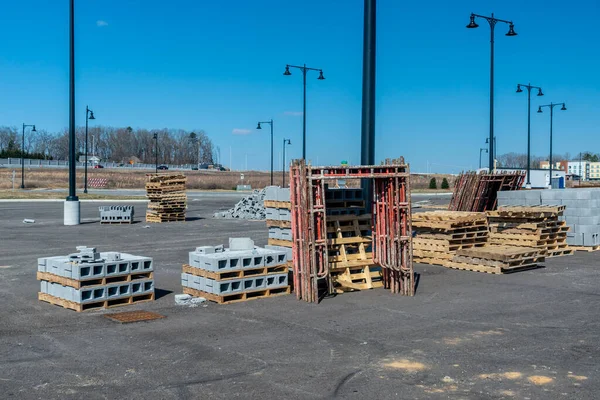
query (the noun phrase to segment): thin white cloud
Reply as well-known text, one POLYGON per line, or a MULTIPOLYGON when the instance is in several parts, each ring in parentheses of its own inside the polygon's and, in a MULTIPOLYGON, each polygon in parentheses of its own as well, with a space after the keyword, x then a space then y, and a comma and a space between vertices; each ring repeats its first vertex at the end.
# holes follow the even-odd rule
POLYGON ((251 130, 249 129, 235 128, 232 130, 232 134, 237 135, 246 135, 251 133, 251 130))
POLYGON ((284 115, 289 116, 302 116, 303 114, 303 112, 299 111, 286 111, 285 110, 284 115))
POLYGON ((107 22, 103 20, 98 20, 96 23, 97 27, 104 27, 109 25, 108 22, 107 22))

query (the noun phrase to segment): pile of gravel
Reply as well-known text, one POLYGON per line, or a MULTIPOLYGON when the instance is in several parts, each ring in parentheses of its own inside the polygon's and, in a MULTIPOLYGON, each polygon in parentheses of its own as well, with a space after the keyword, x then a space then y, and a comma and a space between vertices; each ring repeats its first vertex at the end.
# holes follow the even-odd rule
POLYGON ((239 219, 264 220, 266 216, 263 200, 264 201, 266 190, 262 189, 263 190, 255 190, 249 195, 244 197, 232 208, 226 211, 222 211, 214 213, 214 218, 239 219))

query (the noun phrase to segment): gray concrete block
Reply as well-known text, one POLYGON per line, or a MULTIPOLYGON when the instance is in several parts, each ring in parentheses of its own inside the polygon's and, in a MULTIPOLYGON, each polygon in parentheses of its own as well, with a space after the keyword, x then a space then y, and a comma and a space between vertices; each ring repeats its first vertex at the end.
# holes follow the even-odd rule
POLYGON ((269 288, 275 288, 285 286, 289 285, 288 284, 288 274, 279 274, 275 275, 270 275, 266 276, 266 287, 269 288))
POLYGON ((284 228, 280 229, 280 239, 283 240, 291 241, 292 239, 292 229, 290 228, 284 228))
POLYGON ((253 250, 254 248, 254 241, 250 238, 229 238, 229 250, 232 251, 236 251, 253 250))
POLYGON ((580 225, 580 224, 575 226, 575 232, 579 233, 588 234, 596 234, 600 233, 600 225, 580 225))
POLYGON ((291 221, 291 211, 287 209, 279 209, 279 220, 284 221, 291 221))
POLYGON ((279 209, 275 208, 267 208, 265 209, 266 219, 269 220, 280 220, 280 213, 279 209))
POLYGON ((600 216, 593 216, 591 217, 578 217, 578 222, 576 223, 583 225, 600 225, 600 216))
POLYGON ((92 287, 94 288, 76 290, 72 291, 73 297, 72 301, 79 303, 87 303, 92 302, 101 301, 106 299, 106 294, 107 292, 106 287, 92 287))
POLYGON ((266 186, 265 191, 264 200, 271 201, 277 201, 280 188, 277 186, 266 186))
POLYGON ((279 190, 277 192, 277 201, 284 202, 289 202, 291 201, 291 197, 290 188, 279 188, 279 190))
POLYGON ((293 255, 291 246, 290 248, 281 246, 277 246, 267 245, 266 244, 265 249, 276 250, 284 252, 286 255, 286 262, 288 261, 292 261, 293 259, 293 255))
POLYGON ((269 227, 268 230, 268 237, 272 239, 281 239, 281 235, 282 229, 278 227, 269 227))
POLYGON ((584 241, 583 244, 585 246, 593 246, 600 245, 600 233, 595 233, 597 234, 583 234, 584 241))

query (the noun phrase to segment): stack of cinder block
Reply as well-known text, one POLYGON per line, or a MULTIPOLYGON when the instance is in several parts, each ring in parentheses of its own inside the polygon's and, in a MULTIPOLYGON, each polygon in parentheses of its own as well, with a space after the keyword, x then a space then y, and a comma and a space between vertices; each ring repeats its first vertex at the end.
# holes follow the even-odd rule
POLYGON ((39 258, 37 279, 41 281, 41 289, 38 295, 39 300, 77 311, 120 306, 154 300, 153 262, 152 258, 116 252, 106 252, 100 253, 94 248, 79 246, 76 253, 65 256, 39 258))
POLYGON ((569 229, 565 222, 559 219, 566 207, 562 205, 554 206, 500 206, 496 211, 486 211, 490 228, 490 243, 496 245, 523 247, 535 248, 539 250, 540 256, 553 257, 573 254, 567 243, 567 233, 569 229))
POLYGON ((268 229, 268 245, 266 248, 285 252, 288 261, 291 265, 292 255, 292 240, 291 217, 291 210, 290 189, 274 186, 270 186, 265 189, 264 205, 266 216, 266 222, 268 229))
POLYGON ((542 205, 557 206, 562 205, 566 207, 559 220, 564 221, 570 229, 567 235, 567 244, 578 250, 595 250, 600 249, 600 188, 575 188, 574 189, 552 190, 529 190, 498 192, 498 206, 535 206, 542 205))
POLYGON ((363 190, 359 188, 331 188, 327 187, 325 193, 325 200, 327 215, 360 215, 365 214, 365 202, 363 190))
POLYGON ((447 262, 452 260, 458 250, 485 246, 488 241, 488 225, 485 213, 452 211, 432 211, 412 214, 412 226, 414 231, 413 246, 413 261, 420 263, 447 266, 447 262))
POLYGON ((133 221, 134 211, 134 207, 130 205, 124 206, 99 206, 100 216, 100 224, 131 224, 133 221))
POLYGON ((164 222, 185 221, 185 214, 187 198, 185 190, 186 178, 184 174, 172 174, 168 175, 162 174, 148 174, 148 181, 146 185, 147 196, 150 201, 146 215, 146 221, 159 223, 164 222))
POLYGON ((203 297, 209 300, 222 304, 280 295, 289 294, 287 258, 284 251, 256 247, 250 238, 229 238, 229 249, 222 246, 207 246, 199 247, 194 251, 189 253, 189 264, 183 264, 182 283, 184 293, 197 297, 203 297))

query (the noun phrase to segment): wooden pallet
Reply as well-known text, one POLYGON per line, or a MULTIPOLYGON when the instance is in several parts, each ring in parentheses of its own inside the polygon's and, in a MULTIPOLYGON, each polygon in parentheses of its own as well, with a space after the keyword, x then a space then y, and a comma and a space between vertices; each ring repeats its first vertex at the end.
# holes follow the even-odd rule
POLYGON ((419 257, 413 256, 413 262, 423 264, 435 265, 442 266, 446 266, 450 261, 451 260, 441 258, 427 257, 419 257))
POLYGON ((154 279, 154 273, 152 272, 139 273, 115 276, 110 276, 96 279, 82 280, 77 280, 60 276, 55 274, 38 271, 37 274, 37 280, 55 283, 65 286, 72 287, 76 289, 86 288, 101 285, 124 283, 150 279, 154 279))
POLYGON ((600 245, 595 245, 597 246, 569 246, 570 249, 575 251, 594 252, 600 250, 600 245))
POLYGON ((291 211, 291 202, 278 201, 268 200, 264 200, 264 207, 267 208, 271 208, 290 209, 291 211))
POLYGON ((70 301, 49 295, 49 294, 38 292, 38 300, 79 312, 87 311, 97 309, 105 309, 151 301, 155 301, 155 294, 153 293, 133 296, 109 300, 105 300, 96 302, 84 303, 83 304, 70 301))
POLYGON ((381 267, 374 265, 369 265, 361 267, 353 267, 343 268, 337 271, 331 271, 331 276, 332 282, 335 287, 337 292, 340 293, 347 291, 360 290, 366 290, 374 288, 383 287, 382 272, 381 267))
POLYGON ((293 243, 294 242, 285 240, 269 238, 268 241, 268 245, 277 246, 286 247, 290 248, 293 247, 293 243))
POLYGON ((291 228, 291 221, 277 220, 266 220, 266 223, 267 227, 272 227, 287 228, 291 228))
POLYGON ((215 272, 193 267, 185 263, 182 267, 182 272, 196 276, 200 276, 220 281, 250 277, 263 276, 275 274, 288 273, 288 266, 284 264, 270 267, 264 267, 231 271, 215 272))
POLYGON ((413 257, 423 258, 430 259, 446 259, 450 260, 454 257, 455 253, 445 252, 439 252, 426 250, 418 249, 413 248, 413 257))
POLYGON ((153 223, 175 222, 185 222, 185 216, 177 217, 160 217, 150 216, 152 217, 146 216, 146 222, 153 223))
POLYGON ((509 262, 522 259, 540 257, 540 249, 536 248, 505 246, 488 246, 468 249, 464 249, 457 251, 456 255, 461 256, 478 258, 482 258, 504 262, 509 262))
POLYGON ((119 225, 126 224, 131 225, 133 222, 133 218, 132 220, 124 221, 100 221, 100 224, 103 225, 119 225))
POLYGON ((549 258, 563 256, 570 255, 574 254, 574 250, 568 247, 566 248, 552 250, 548 250, 545 257, 549 258))
POLYGON ((539 267, 537 263, 533 263, 528 265, 522 265, 511 267, 506 267, 477 265, 462 263, 455 262, 449 261, 451 262, 446 263, 445 267, 455 269, 486 273, 493 274, 504 274, 511 273, 533 269, 535 269, 539 267))
POLYGON ((187 287, 183 287, 183 294, 189 294, 195 297, 203 297, 219 304, 227 304, 241 302, 258 299, 273 297, 291 294, 290 286, 283 287, 272 289, 267 289, 252 291, 223 295, 217 295, 187 287))

